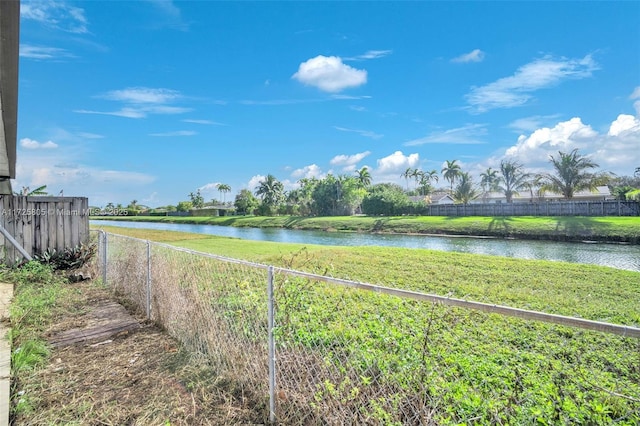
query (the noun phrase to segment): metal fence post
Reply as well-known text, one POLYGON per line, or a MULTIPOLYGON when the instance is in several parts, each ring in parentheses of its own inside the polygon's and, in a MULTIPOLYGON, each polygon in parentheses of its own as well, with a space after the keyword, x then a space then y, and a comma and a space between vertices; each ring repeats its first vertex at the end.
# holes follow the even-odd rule
POLYGON ((268 280, 267 284, 268 302, 268 345, 269 385, 269 421, 273 424, 276 420, 275 395, 276 391, 275 374, 275 352, 274 329, 274 293, 273 266, 268 266, 268 280))
POLYGON ((103 285, 107 286, 107 250, 108 246, 107 233, 104 231, 102 231, 103 240, 102 255, 102 275, 103 285))
POLYGON ((147 268, 146 291, 146 309, 147 319, 150 320, 151 318, 151 242, 147 240, 147 268))

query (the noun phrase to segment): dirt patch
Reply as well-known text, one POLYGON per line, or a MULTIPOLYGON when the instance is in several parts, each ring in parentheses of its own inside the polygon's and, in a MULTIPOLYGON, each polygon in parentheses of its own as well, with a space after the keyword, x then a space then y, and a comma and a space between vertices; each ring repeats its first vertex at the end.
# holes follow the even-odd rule
MULTIPOLYGON (((28 396, 29 406, 14 417, 12 424, 19 425, 63 424, 94 425, 218 425, 263 424, 265 420, 264 402, 252 400, 249 394, 230 383, 221 380, 207 364, 206 359, 185 352, 177 342, 157 327, 137 317, 138 327, 122 331, 109 337, 51 349, 50 363, 25 377, 20 377, 15 398, 28 396)), ((107 291, 89 282, 73 283, 73 296, 64 301, 68 314, 60 318, 44 337, 60 336, 71 330, 78 330, 90 324, 95 315, 95 306, 104 306, 104 301, 114 299, 107 291)))

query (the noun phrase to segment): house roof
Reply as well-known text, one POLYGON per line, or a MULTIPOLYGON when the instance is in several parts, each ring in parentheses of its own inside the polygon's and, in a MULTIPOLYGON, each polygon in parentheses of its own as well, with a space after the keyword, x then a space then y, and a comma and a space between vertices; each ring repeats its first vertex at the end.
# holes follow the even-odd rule
POLYGON ((448 198, 453 201, 454 201, 450 194, 446 193, 435 193, 430 196, 430 197, 433 203, 434 202, 440 201, 446 198, 448 198))

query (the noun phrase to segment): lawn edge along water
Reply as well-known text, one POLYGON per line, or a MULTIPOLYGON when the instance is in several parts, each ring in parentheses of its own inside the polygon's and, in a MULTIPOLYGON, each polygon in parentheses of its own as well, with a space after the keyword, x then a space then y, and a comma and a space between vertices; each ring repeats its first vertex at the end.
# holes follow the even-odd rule
POLYGON ((444 252, 433 250, 383 247, 342 247, 243 240, 234 238, 177 232, 100 226, 108 232, 166 243, 198 251, 351 280, 502 305, 633 326, 640 326, 640 273, 599 266, 537 260, 515 259, 497 256, 444 252))
POLYGON ((367 216, 307 217, 283 216, 267 217, 261 216, 187 217, 164 216, 95 216, 91 220, 108 220, 186 224, 195 224, 244 227, 269 228, 279 228, 322 231, 448 235, 458 235, 559 241, 588 241, 617 243, 640 244, 640 217, 592 217, 578 216, 542 217, 520 216, 494 217, 469 216, 465 217, 427 216, 401 216, 389 217, 367 216))

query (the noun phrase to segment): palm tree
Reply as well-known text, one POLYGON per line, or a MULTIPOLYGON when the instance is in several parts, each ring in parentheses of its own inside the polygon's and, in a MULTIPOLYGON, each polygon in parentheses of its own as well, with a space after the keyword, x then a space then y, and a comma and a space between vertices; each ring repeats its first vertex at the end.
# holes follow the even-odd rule
POLYGON ((424 172, 418 168, 415 169, 414 168, 411 174, 411 177, 415 180, 416 188, 416 190, 419 184, 422 179, 423 175, 424 172))
POLYGON ((430 182, 433 181, 438 182, 439 180, 439 178, 437 170, 434 169, 428 172, 427 171, 428 179, 430 182))
POLYGON ((634 176, 639 177, 640 177, 640 167, 636 167, 635 171, 634 172, 634 176))
POLYGON ((459 174, 459 181, 454 192, 453 193, 453 197, 456 202, 464 204, 468 204, 472 200, 478 197, 479 193, 473 184, 472 179, 469 173, 463 172, 459 174))
POLYGON ((219 192, 223 195, 223 204, 224 204, 226 200, 225 201, 226 196, 225 195, 226 193, 231 191, 231 189, 230 185, 226 184, 217 184, 217 188, 219 192))
POLYGON ((361 168, 361 169, 356 171, 358 182, 364 187, 368 187, 371 183, 371 176, 367 167, 366 166, 361 168))
POLYGON ((544 192, 541 188, 542 183, 542 179, 541 175, 537 174, 534 175, 530 174, 527 180, 524 185, 525 188, 530 191, 531 202, 533 202, 535 196, 541 197, 544 192))
POLYGON ((599 185, 605 184, 609 180, 610 175, 606 173, 595 174, 587 171, 599 167, 596 163, 578 153, 578 149, 574 149, 569 153, 559 152, 559 157, 550 156, 550 161, 555 169, 554 174, 546 173, 540 175, 542 185, 541 186, 541 191, 549 191, 562 194, 567 199, 572 199, 575 193, 587 189, 593 191, 599 185))
POLYGON ((523 171, 523 166, 514 160, 502 160, 500 166, 501 176, 497 184, 497 189, 504 193, 506 198, 506 203, 511 203, 514 195, 518 195, 520 190, 527 188, 527 183, 529 179, 530 175, 523 171))
POLYGON ((32 196, 45 195, 49 195, 46 191, 47 185, 43 185, 41 186, 36 188, 30 191, 30 187, 23 187, 20 193, 15 193, 15 195, 32 196))
POLYGON ((420 172, 420 186, 422 193, 421 195, 428 195, 427 190, 431 190, 430 184, 432 180, 433 181, 438 182, 439 179, 437 170, 432 170, 428 172, 420 172))
POLYGON ((192 207, 198 209, 204 207, 204 199, 202 195, 201 194, 200 189, 197 189, 196 193, 191 192, 189 195, 192 205, 192 207))
POLYGON ((456 164, 458 160, 451 160, 453 161, 446 160, 446 166, 440 171, 443 175, 444 179, 450 182, 450 193, 453 194, 453 185, 455 181, 459 178, 462 172, 460 165, 456 164))
POLYGON ((410 167, 408 167, 400 176, 405 178, 407 186, 407 192, 409 189, 408 182, 409 178, 413 176, 413 172, 414 170, 410 167))
POLYGON ((284 185, 273 176, 270 174, 260 182, 256 189, 255 194, 260 197, 263 203, 268 206, 274 206, 280 203, 284 198, 284 185))
POLYGON ((490 192, 496 191, 498 189, 497 186, 499 179, 498 174, 498 170, 494 170, 490 166, 486 171, 480 174, 481 180, 480 185, 483 191, 483 197, 486 202, 487 194, 490 192))

